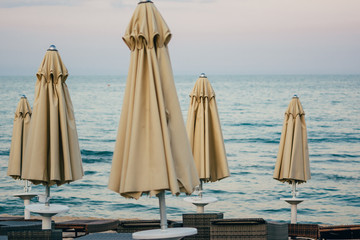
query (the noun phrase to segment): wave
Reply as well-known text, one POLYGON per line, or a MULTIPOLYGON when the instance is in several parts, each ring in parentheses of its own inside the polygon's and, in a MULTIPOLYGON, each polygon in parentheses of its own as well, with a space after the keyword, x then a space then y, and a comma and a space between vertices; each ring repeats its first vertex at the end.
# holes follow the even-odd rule
POLYGON ((113 158, 82 158, 82 162, 85 163, 89 164, 101 162, 102 163, 111 163, 112 159, 113 158))
POLYGON ((360 138, 358 137, 326 137, 324 138, 308 138, 308 142, 311 143, 360 143, 360 138))
POLYGON ((271 213, 284 213, 289 212, 289 208, 281 208, 277 209, 273 208, 269 208, 267 209, 263 209, 258 211, 266 214, 271 213))
POLYGON ((101 156, 103 157, 108 156, 112 156, 113 154, 113 152, 111 151, 101 151, 85 150, 81 150, 81 154, 85 156, 97 156, 97 157, 101 156))
MULTIPOLYGON (((358 182, 360 181, 360 177, 347 176, 336 174, 328 174, 322 173, 316 172, 318 173, 313 173, 314 177, 316 174, 316 178, 320 180, 331 180, 337 182, 343 181, 350 182, 348 181, 354 182, 358 182)), ((329 191, 330 191, 330 189, 326 189, 329 191)))
POLYGON ((89 163, 106 162, 111 162, 113 153, 112 151, 99 151, 85 150, 81 150, 82 158, 82 162, 85 163, 89 163))
POLYGON ((0 156, 9 156, 10 149, 6 150, 0 150, 0 156))
POLYGON ((237 172, 233 171, 232 170, 231 175, 249 175, 253 173, 249 171, 235 171, 237 172))
POLYGON ((133 203, 112 203, 109 208, 114 210, 118 210, 124 208, 131 209, 135 209, 137 211, 142 211, 138 209, 147 209, 151 206, 141 204, 133 203))
POLYGON ((281 124, 277 124, 261 123, 232 123, 228 124, 223 124, 226 126, 236 126, 234 127, 240 126, 257 127, 276 127, 281 126, 281 124))
POLYGON ((79 142, 103 142, 107 143, 112 142, 116 142, 116 139, 106 139, 100 138, 97 136, 92 137, 94 138, 79 138, 79 142))
MULTIPOLYGON (((88 157, 89 156, 103 157, 110 156, 110 158, 113 154, 113 152, 111 151, 99 151, 85 150, 81 150, 81 155, 84 156, 88 157)), ((11 149, 6 149, 8 150, 0 150, 0 156, 9 156, 10 150, 11 149)))
POLYGON ((360 155, 348 154, 311 154, 310 157, 314 157, 331 158, 359 158, 360 156, 360 155))
POLYGON ((230 192, 222 190, 216 189, 206 189, 207 192, 215 195, 217 194, 219 195, 223 195, 223 194, 225 195, 230 193, 230 192))
POLYGON ((248 138, 244 139, 225 139, 224 142, 227 143, 258 143, 275 144, 279 144, 279 140, 278 139, 260 138, 248 138))
POLYGON ((315 131, 309 131, 308 136, 308 141, 312 143, 321 143, 325 142, 334 143, 359 143, 360 139, 359 134, 351 132, 345 132, 341 133, 337 132, 315 131))
POLYGON ((96 171, 86 171, 85 170, 84 175, 94 175, 98 172, 96 171))

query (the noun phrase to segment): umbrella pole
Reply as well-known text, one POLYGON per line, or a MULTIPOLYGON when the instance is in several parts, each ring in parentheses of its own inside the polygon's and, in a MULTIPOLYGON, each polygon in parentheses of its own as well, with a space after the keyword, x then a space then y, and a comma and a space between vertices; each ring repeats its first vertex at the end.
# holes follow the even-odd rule
MULTIPOLYGON (((26 198, 25 200, 24 198, 24 219, 30 219, 30 211, 26 209, 26 206, 30 204, 30 199, 26 198)), ((30 189, 29 181, 27 180, 25 180, 25 184, 24 191, 26 193, 28 193, 30 189)))
POLYGON ((296 198, 296 184, 295 180, 292 180, 292 194, 293 198, 296 198))
POLYGON ((45 206, 49 206, 50 204, 49 205, 50 195, 50 186, 47 185, 45 188, 45 193, 46 197, 45 202, 45 206))
POLYGON ((197 234, 197 229, 195 228, 188 228, 184 227, 176 228, 168 228, 167 223, 166 211, 165 196, 165 192, 166 191, 162 190, 156 195, 159 199, 160 215, 161 219, 160 223, 161 227, 161 229, 155 229, 136 232, 132 234, 132 239, 169 239, 174 240, 183 239, 183 237, 197 234))
POLYGON ((25 180, 24 192, 26 193, 30 191, 30 185, 28 180, 25 180))
MULTIPOLYGON (((202 199, 203 197, 203 193, 202 195, 203 189, 203 181, 204 180, 200 179, 199 192, 199 198, 202 199)), ((199 204, 195 206, 197 206, 197 213, 204 213, 204 206, 203 204, 199 204)))
POLYGON ((167 228, 167 223, 166 208, 165 197, 165 193, 166 192, 162 191, 157 195, 159 199, 160 213, 161 223, 160 221, 161 230, 166 230, 167 228))

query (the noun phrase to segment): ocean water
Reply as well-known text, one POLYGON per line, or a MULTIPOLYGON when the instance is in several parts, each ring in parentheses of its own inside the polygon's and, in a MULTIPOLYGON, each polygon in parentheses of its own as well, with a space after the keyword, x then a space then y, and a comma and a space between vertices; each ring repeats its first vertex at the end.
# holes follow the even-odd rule
MULTIPOLYGON (((290 218, 290 206, 279 198, 291 197, 291 185, 277 181, 272 178, 282 127, 284 113, 293 95, 299 96, 306 114, 306 118, 312 178, 308 182, 298 186, 299 197, 307 199, 298 206, 298 222, 307 223, 336 224, 360 224, 360 75, 238 75, 208 75, 215 91, 228 159, 231 176, 221 181, 204 184, 205 195, 218 197, 219 201, 205 207, 205 212, 223 212, 226 218, 237 217, 260 217, 264 219, 289 222, 290 218)), ((120 115, 126 81, 126 76, 69 76, 67 82, 74 107, 80 145, 85 175, 83 179, 66 185, 51 187, 52 202, 69 206, 71 211, 63 215, 89 217, 159 219, 158 199, 145 196, 137 200, 126 199, 107 189, 107 185, 120 115)), ((23 212, 22 201, 12 195, 23 192, 22 183, 6 176, 14 113, 21 94, 25 94, 32 106, 36 77, 30 76, 7 77, 2 75, 0 83, 0 213, 21 215, 23 212)), ((174 77, 185 122, 189 103, 189 94, 197 78, 196 75, 174 77)), ((166 198, 168 218, 180 220, 182 213, 196 212, 195 206, 183 201, 184 195, 177 197, 167 194, 166 198)), ((32 192, 44 193, 44 186, 33 186, 32 192)))

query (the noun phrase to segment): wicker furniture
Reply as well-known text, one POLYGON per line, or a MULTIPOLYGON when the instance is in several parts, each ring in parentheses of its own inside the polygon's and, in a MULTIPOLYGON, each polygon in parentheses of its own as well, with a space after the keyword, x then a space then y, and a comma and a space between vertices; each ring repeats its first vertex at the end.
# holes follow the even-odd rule
POLYGON ((288 228, 287 224, 283 223, 271 222, 267 222, 261 218, 243 218, 241 219, 229 219, 215 220, 211 220, 210 235, 210 239, 216 240, 239 239, 265 240, 288 240, 288 228))
POLYGON ((25 240, 23 239, 30 240, 62 240, 62 231, 60 230, 21 230, 17 231, 9 231, 8 234, 8 240, 25 240))
POLYGON ((133 239, 132 237, 132 233, 93 233, 91 234, 77 238, 77 239, 82 240, 115 240, 113 239, 120 240, 129 240, 133 239))
POLYGON ((295 238, 298 237, 305 237, 315 239, 319 239, 320 237, 319 226, 316 224, 288 224, 288 233, 289 237, 295 238))
POLYGON ((321 239, 360 239, 360 225, 336 225, 332 226, 321 226, 319 229, 321 239))
MULTIPOLYGON (((120 220, 117 228, 117 232, 120 233, 132 233, 140 231, 156 229, 160 229, 160 220, 122 220, 121 222, 120 220)), ((183 225, 181 225, 177 222, 169 220, 168 221, 168 227, 180 227, 183 225)))
POLYGON ((17 221, 24 220, 24 217, 12 216, 1 216, 0 219, 0 221, 17 221))
POLYGON ((42 227, 41 221, 36 221, 28 220, 18 221, 14 220, 12 221, 0 221, 0 235, 7 235, 9 231, 24 230, 41 230, 41 225, 42 227))
POLYGON ((194 214, 183 214, 183 226, 186 227, 193 227, 197 228, 198 232, 195 236, 186 237, 183 239, 194 240, 194 239, 201 240, 206 240, 210 239, 210 220, 215 219, 223 219, 223 213, 198 213, 194 214))
POLYGON ((110 219, 106 220, 74 220, 57 223, 55 225, 55 229, 60 229, 64 232, 71 232, 75 233, 75 237, 77 237, 79 232, 80 233, 88 234, 90 233, 106 231, 111 230, 117 230, 119 224, 119 220, 113 220, 110 219))

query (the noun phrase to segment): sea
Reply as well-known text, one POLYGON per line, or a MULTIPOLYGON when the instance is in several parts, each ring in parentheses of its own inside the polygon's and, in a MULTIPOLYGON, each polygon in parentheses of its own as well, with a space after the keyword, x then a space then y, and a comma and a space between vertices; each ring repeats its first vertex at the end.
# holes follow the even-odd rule
MULTIPOLYGON (((291 197, 291 185, 272 179, 279 146, 284 114, 291 99, 295 94, 299 97, 305 111, 310 159, 311 179, 297 187, 298 197, 306 199, 298 206, 298 223, 334 224, 360 224, 360 75, 207 75, 215 92, 231 176, 218 182, 204 184, 204 195, 218 198, 217 202, 205 206, 205 212, 222 212, 225 218, 261 218, 271 221, 290 222, 290 205, 280 199, 291 197)), ((156 197, 143 196, 139 200, 127 199, 111 191, 107 187, 127 76, 70 76, 66 82, 69 89, 74 109, 85 176, 80 180, 64 185, 51 187, 51 202, 68 206, 71 211, 60 215, 65 216, 113 218, 159 219, 159 203, 156 197)), ((13 126, 14 113, 21 96, 25 94, 33 106, 36 76, 0 76, 0 214, 23 215, 23 201, 13 195, 23 192, 23 181, 13 179, 6 174, 13 126)), ((175 75, 175 83, 185 123, 190 100, 189 95, 199 75, 175 75)), ((196 213, 196 207, 183 200, 187 195, 173 196, 167 192, 166 201, 168 219, 181 220, 183 213, 196 213)), ((41 185, 33 186, 31 192, 44 194, 44 187, 41 185)), ((38 202, 34 197, 32 203, 38 202)))

